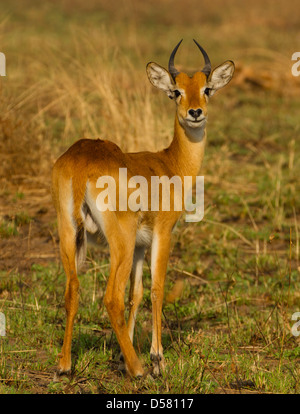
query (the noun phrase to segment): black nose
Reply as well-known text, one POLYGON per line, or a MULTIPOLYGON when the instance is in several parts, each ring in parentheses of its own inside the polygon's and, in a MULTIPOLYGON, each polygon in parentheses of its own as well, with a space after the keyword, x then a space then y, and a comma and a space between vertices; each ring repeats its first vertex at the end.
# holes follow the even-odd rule
POLYGON ((190 115, 196 119, 201 115, 202 111, 203 110, 199 108, 195 110, 193 109, 191 109, 188 111, 189 115, 190 115))

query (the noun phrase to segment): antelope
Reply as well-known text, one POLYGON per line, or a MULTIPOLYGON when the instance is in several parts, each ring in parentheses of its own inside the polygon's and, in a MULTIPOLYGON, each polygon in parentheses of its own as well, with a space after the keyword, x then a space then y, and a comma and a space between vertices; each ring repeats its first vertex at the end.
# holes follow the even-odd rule
MULTIPOLYGON (((207 107, 209 98, 218 90, 228 84, 234 74, 234 63, 228 60, 213 70, 208 56, 204 49, 194 40, 203 56, 205 63, 203 69, 190 76, 177 70, 174 64, 175 55, 182 41, 182 39, 171 53, 167 70, 158 64, 151 62, 147 64, 146 71, 151 84, 164 92, 175 102, 176 108, 174 132, 173 140, 167 148, 157 152, 146 152, 124 153, 114 142, 98 139, 82 139, 74 143, 55 163, 52 172, 52 195, 57 214, 58 231, 60 240, 60 254, 67 280, 65 295, 66 321, 64 340, 57 370, 58 374, 68 373, 71 369, 71 345, 74 320, 78 309, 79 293, 78 269, 86 258, 87 234, 100 234, 109 245, 110 259, 110 272, 104 297, 104 303, 113 329, 116 335, 121 351, 120 358, 122 367, 133 377, 145 376, 143 367, 133 347, 133 338, 136 315, 143 296, 142 274, 145 250, 151 246, 152 342, 150 352, 153 376, 160 374, 165 366, 161 341, 163 294, 170 248, 171 233, 182 212, 174 209, 153 211, 149 209, 126 210, 118 208, 102 209, 97 205, 97 198, 102 190, 97 185, 98 178, 105 176, 113 177, 118 185, 118 169, 127 168, 128 178, 134 176, 144 176, 150 186, 152 176, 182 177, 191 176, 195 179, 200 170, 204 154, 206 139, 207 107), (129 314, 127 324, 125 320, 125 287, 130 278, 129 305, 129 314)), ((175 199, 176 195, 172 189, 171 196, 175 199)))

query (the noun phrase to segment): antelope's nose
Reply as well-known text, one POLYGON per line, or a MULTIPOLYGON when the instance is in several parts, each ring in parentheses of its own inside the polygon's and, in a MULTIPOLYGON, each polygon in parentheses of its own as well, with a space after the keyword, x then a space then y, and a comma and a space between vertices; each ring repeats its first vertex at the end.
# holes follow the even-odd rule
POLYGON ((196 119, 201 115, 202 111, 203 110, 199 108, 195 110, 194 109, 190 109, 188 112, 190 116, 191 115, 194 118, 196 119))

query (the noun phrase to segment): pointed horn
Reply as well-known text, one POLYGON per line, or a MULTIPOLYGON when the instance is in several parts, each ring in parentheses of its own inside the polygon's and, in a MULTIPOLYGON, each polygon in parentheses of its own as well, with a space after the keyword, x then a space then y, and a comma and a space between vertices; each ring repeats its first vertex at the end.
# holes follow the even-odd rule
POLYGON ((211 67, 211 63, 209 58, 206 52, 205 51, 198 43, 195 39, 193 39, 196 45, 197 45, 201 52, 203 56, 205 61, 205 65, 201 71, 208 77, 210 74, 212 69, 211 67))
POLYGON ((169 64, 168 66, 169 72, 174 80, 175 80, 175 78, 180 72, 175 68, 174 61, 175 55, 180 45, 183 40, 183 38, 176 46, 172 52, 169 60, 169 64))

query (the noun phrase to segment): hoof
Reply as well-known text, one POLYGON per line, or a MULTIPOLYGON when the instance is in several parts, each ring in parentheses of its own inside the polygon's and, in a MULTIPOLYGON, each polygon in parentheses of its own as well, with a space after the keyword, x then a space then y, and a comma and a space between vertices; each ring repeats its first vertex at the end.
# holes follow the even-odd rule
POLYGON ((151 362, 152 360, 153 370, 152 374, 155 378, 156 377, 163 373, 165 368, 165 361, 163 355, 159 354, 155 354, 151 353, 150 356, 151 362))
POLYGON ((126 365, 126 370, 129 374, 132 377, 138 379, 144 378, 145 377, 145 373, 141 365, 139 367, 133 370, 129 370, 127 366, 126 365))
POLYGON ((145 376, 144 371, 141 365, 140 366, 140 367, 132 372, 129 370, 127 366, 122 352, 120 352, 119 357, 119 361, 118 370, 122 372, 127 372, 131 377, 136 378, 142 378, 145 376))
POLYGON ((60 377, 64 376, 65 375, 70 375, 71 371, 71 369, 67 370, 63 370, 59 368, 54 372, 53 378, 53 382, 58 382, 60 381, 60 377))
POLYGON ((145 374, 143 370, 141 371, 140 371, 134 374, 133 377, 137 379, 141 379, 145 377, 145 374))
POLYGON ((119 355, 118 361, 119 360, 118 370, 122 372, 126 372, 127 371, 125 362, 124 357, 122 353, 122 351, 119 355))

